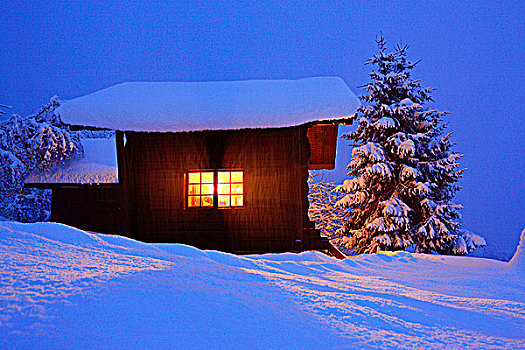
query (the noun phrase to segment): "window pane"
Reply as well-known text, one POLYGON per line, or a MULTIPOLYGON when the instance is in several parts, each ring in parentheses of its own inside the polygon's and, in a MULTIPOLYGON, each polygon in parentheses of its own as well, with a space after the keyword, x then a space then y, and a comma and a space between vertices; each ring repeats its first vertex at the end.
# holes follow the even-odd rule
POLYGON ((213 196, 202 196, 202 206, 205 207, 209 207, 213 206, 213 196))
POLYGON ((230 194, 230 184, 219 184, 218 187, 218 194, 230 194))
POLYGON ((243 180, 243 171, 232 171, 225 170, 221 171, 191 171, 187 173, 187 199, 188 207, 218 207, 222 208, 237 207, 243 206, 243 195, 244 191, 243 180), (218 202, 214 204, 215 191, 217 191, 217 198, 218 202))
POLYGON ((232 184, 231 187, 231 193, 234 194, 243 194, 243 184, 241 183, 237 184, 232 184))
POLYGON ((232 195, 231 198, 232 203, 231 206, 243 206, 243 196, 241 195, 232 195))
POLYGON ((218 183, 229 183, 230 181, 230 172, 224 172, 220 171, 219 173, 218 171, 218 183))
POLYGON ((219 195, 218 198, 218 206, 221 207, 229 207, 230 205, 230 196, 228 195, 219 195))
POLYGON ((188 194, 191 195, 199 195, 200 193, 200 185, 197 184, 195 185, 190 184, 188 190, 188 194))
POLYGON ((214 173, 212 172, 203 172, 201 173, 202 183, 209 183, 213 184, 214 180, 214 173))
POLYGON ((188 183, 200 183, 200 174, 199 172, 196 172, 192 173, 188 173, 188 183))
POLYGON ((189 196, 188 202, 188 206, 191 207, 196 207, 200 206, 200 196, 189 196))
POLYGON ((243 172, 241 171, 232 171, 231 174, 231 182, 234 183, 242 183, 243 181, 243 172))
POLYGON ((214 185, 212 184, 202 184, 201 187, 202 194, 212 195, 214 192, 214 185))

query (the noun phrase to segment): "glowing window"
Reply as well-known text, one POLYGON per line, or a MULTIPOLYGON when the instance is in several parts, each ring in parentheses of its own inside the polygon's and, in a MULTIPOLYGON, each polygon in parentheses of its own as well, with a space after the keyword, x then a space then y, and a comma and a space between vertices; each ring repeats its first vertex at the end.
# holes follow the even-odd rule
POLYGON ((243 171, 237 170, 220 170, 218 171, 191 171, 187 173, 187 203, 188 207, 212 207, 225 208, 242 207, 244 203, 243 201, 244 191, 243 171))
POLYGON ((188 207, 213 207, 214 203, 214 172, 205 172, 188 172, 188 207))
POLYGON ((218 208, 234 207, 238 207, 243 206, 243 171, 218 171, 217 175, 218 181, 218 208))

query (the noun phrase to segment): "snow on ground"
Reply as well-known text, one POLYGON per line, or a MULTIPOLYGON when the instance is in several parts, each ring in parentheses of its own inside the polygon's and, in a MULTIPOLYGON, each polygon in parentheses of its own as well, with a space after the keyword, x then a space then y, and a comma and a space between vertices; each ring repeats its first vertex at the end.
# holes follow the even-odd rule
POLYGON ((53 223, 27 224, 1 222, 0 227, 0 344, 1 349, 44 348, 248 348, 252 349, 293 348, 493 348, 512 349, 525 348, 525 287, 522 257, 508 264, 487 259, 400 253, 387 253, 360 256, 339 261, 316 252, 259 255, 242 257, 175 244, 163 245, 145 244, 121 237, 87 233, 67 226, 53 223))
POLYGON ((514 271, 519 274, 525 275, 525 228, 521 234, 520 240, 518 246, 514 255, 507 265, 507 268, 514 271))

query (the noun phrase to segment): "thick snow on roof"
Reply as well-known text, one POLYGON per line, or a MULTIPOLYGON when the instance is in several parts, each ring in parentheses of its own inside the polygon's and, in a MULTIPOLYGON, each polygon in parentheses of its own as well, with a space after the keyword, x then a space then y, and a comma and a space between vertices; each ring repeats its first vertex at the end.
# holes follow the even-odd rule
POLYGON ((85 96, 63 102, 56 112, 66 124, 105 128, 124 131, 137 131, 166 132, 281 127, 294 126, 320 120, 347 118, 355 114, 360 102, 341 78, 334 77, 316 77, 297 80, 265 80, 218 82, 131 82, 119 84, 85 96))
POLYGON ((146 244, 119 236, 92 234, 64 225, 53 223, 24 224, 0 221, 0 334, 0 349, 92 348, 255 349, 383 349, 387 348, 444 349, 525 349, 525 281, 523 273, 509 271, 503 262, 486 259, 418 254, 402 252, 358 256, 340 261, 315 252, 236 256, 215 251, 204 251, 181 244, 146 244))
POLYGON ((115 137, 108 139, 82 139, 82 143, 84 150, 84 157, 77 160, 72 160, 63 165, 54 167, 45 171, 38 171, 31 174, 26 178, 26 183, 51 183, 74 184, 90 184, 113 183, 118 183, 118 172, 116 154, 116 146, 115 137))

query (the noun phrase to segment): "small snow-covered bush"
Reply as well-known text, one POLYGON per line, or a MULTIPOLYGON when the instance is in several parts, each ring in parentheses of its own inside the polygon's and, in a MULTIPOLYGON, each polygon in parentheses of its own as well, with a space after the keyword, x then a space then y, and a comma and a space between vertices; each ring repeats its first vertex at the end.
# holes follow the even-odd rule
POLYGON ((22 118, 15 114, 1 124, 2 133, 0 135, 0 147, 5 150, 10 152, 23 162, 29 172, 35 169, 45 169, 64 162, 65 160, 78 155, 82 155, 83 151, 78 134, 70 131, 54 114, 55 108, 59 106, 58 98, 53 98, 49 104, 42 107, 38 114, 22 118))
POLYGON ((14 155, 10 152, 4 149, 0 149, 0 194, 9 193, 14 192, 22 188, 23 184, 23 177, 26 170, 26 166, 14 155))
POLYGON ((0 215, 6 219, 27 222, 43 221, 49 217, 50 209, 50 191, 24 188, 24 179, 31 171, 46 169, 62 163, 69 159, 83 154, 83 149, 78 135, 65 126, 54 113, 55 108, 60 105, 56 96, 36 114, 23 118, 15 114, 8 119, 0 121, 0 215))
POLYGON ((49 220, 51 211, 51 190, 47 190, 32 188, 24 188, 21 193, 12 193, 2 196, 2 200, 7 204, 0 208, 0 215, 7 219, 28 223, 45 221, 49 220))

